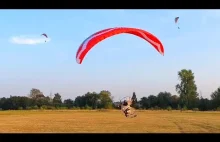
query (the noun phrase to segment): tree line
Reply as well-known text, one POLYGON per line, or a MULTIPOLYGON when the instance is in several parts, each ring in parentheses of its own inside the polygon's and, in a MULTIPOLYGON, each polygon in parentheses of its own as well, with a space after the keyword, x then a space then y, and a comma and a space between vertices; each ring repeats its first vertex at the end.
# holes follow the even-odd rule
MULTIPOLYGON (((178 94, 177 96, 166 91, 160 92, 156 95, 149 95, 145 97, 140 98, 140 100, 137 100, 136 94, 134 91, 132 95, 133 102, 132 107, 139 109, 154 109, 152 110, 162 109, 173 110, 171 109, 180 110, 198 110, 203 111, 216 110, 220 110, 220 87, 215 90, 212 94, 210 94, 211 99, 205 98, 200 94, 198 93, 196 84, 195 79, 194 73, 190 70, 182 69, 184 70, 179 71, 178 74, 179 83, 175 87, 178 94)), ((20 110, 43 109, 120 109, 119 102, 114 102, 111 92, 107 90, 103 90, 98 93, 96 92, 88 92, 84 95, 78 96, 74 99, 70 99, 62 100, 62 94, 56 93, 52 96, 46 96, 38 89, 32 88, 27 96, 11 96, 8 98, 0 98, 0 110, 20 110)))

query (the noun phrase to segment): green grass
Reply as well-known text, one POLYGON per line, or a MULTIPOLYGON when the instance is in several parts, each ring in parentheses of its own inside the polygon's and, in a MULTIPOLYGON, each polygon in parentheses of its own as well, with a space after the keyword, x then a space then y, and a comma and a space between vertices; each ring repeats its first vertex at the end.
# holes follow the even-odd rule
POLYGON ((138 116, 135 118, 125 118, 121 111, 99 111, 65 110, 58 110, 50 111, 46 110, 42 111, 0 111, 0 132, 18 133, 27 132, 33 133, 40 132, 53 132, 64 133, 62 132, 77 133, 85 132, 94 133, 100 132, 111 133, 137 133, 141 132, 146 133, 191 133, 195 132, 204 133, 220 133, 220 112, 195 112, 189 111, 185 112, 173 111, 137 111, 138 116))

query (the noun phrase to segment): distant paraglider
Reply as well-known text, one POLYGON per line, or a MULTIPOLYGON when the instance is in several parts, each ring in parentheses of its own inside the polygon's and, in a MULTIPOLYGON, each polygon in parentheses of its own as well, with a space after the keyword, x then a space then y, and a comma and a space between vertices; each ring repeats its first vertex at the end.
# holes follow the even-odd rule
POLYGON ((113 28, 110 28, 99 31, 93 34, 83 41, 83 42, 78 49, 77 53, 76 54, 76 62, 79 64, 81 64, 84 58, 89 51, 98 43, 102 41, 107 38, 112 37, 112 36, 125 33, 126 34, 130 34, 135 35, 145 40, 151 44, 160 54, 164 55, 164 48, 161 42, 157 37, 150 33, 144 30, 135 28, 121 27, 117 27, 113 28))
MULTIPOLYGON (((47 34, 43 33, 42 36, 46 36, 44 37, 48 38, 47 34)), ((46 40, 45 41, 46 43, 46 40)))
MULTIPOLYGON (((179 22, 179 17, 175 17, 175 24, 179 25, 178 20, 179 22)), ((181 29, 179 27, 178 25, 178 29, 181 29)))

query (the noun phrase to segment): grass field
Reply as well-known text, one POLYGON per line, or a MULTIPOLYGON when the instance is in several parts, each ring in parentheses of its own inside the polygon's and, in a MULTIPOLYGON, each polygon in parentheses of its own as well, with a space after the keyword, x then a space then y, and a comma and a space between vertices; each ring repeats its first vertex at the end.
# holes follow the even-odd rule
POLYGON ((99 132, 112 133, 175 133, 191 133, 195 132, 204 133, 220 133, 220 112, 189 112, 169 111, 141 111, 137 112, 138 116, 135 118, 127 118, 119 111, 82 111, 70 110, 50 111, 44 110, 46 111, 0 111, 0 133, 10 132, 17 133, 28 132, 32 133, 39 132, 56 132, 61 133, 65 132, 72 133, 80 133, 84 132, 95 133, 99 132))

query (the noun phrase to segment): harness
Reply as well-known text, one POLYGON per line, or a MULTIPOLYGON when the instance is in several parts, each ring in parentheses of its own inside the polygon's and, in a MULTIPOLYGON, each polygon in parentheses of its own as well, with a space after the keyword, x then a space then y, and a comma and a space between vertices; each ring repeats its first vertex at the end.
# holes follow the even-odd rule
POLYGON ((137 116, 135 113, 134 109, 130 106, 132 104, 132 100, 129 99, 129 100, 126 101, 126 100, 121 103, 121 102, 120 100, 121 105, 121 109, 123 113, 124 113, 126 117, 132 118, 137 116))
POLYGON ((131 110, 130 109, 128 106, 124 111, 124 113, 129 113, 127 111, 131 110))

